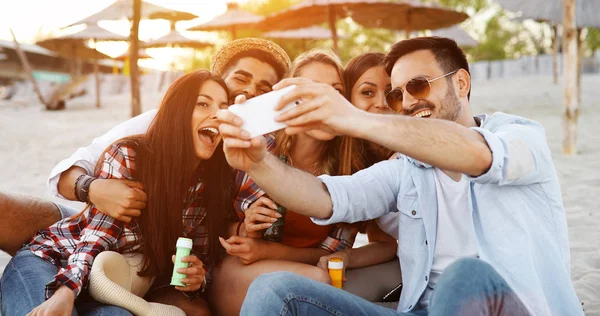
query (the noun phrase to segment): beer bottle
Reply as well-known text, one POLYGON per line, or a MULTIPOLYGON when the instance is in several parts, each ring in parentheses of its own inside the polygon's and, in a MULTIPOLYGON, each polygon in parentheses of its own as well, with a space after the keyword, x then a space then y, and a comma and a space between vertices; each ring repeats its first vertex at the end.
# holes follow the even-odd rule
MULTIPOLYGON (((280 242, 283 240, 284 230, 285 218, 286 208, 276 202, 277 206, 276 212, 282 216, 275 221, 265 232, 263 236, 264 240, 276 242, 280 242)), ((279 159, 286 163, 287 163, 287 157, 280 154, 279 159)))

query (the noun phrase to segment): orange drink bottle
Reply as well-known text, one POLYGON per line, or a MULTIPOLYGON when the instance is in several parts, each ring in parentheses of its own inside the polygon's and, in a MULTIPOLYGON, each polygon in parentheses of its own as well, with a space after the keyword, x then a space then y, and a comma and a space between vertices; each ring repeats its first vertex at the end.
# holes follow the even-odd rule
POLYGON ((339 257, 332 257, 334 258, 330 258, 328 262, 328 266, 330 277, 332 281, 332 286, 342 289, 343 269, 343 259, 339 257))

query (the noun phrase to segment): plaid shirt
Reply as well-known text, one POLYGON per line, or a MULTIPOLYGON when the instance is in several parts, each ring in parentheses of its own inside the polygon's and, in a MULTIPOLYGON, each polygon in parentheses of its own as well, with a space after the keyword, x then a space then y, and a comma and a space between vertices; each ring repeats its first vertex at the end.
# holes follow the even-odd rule
MULTIPOLYGON (((244 213, 252 204, 265 194, 263 190, 259 188, 257 184, 244 172, 238 171, 236 175, 236 183, 239 184, 238 193, 234 202, 234 207, 239 218, 243 220, 245 216, 244 213)), ((334 226, 329 235, 318 247, 332 253, 340 251, 353 246, 358 230, 355 228, 343 228, 334 226)), ((275 137, 271 134, 266 136, 267 146, 267 150, 273 153, 276 147, 275 137)))
MULTIPOLYGON (((45 290, 46 299, 50 298, 60 285, 64 285, 71 289, 77 297, 87 285, 89 273, 95 257, 102 251, 115 251, 121 253, 140 252, 143 245, 138 222, 134 219, 129 223, 122 222, 100 212, 92 205, 79 216, 64 219, 47 228, 38 232, 29 245, 31 251, 38 256, 56 265, 59 269, 53 280, 46 285, 45 290)), ((207 212, 201 206, 201 195, 204 185, 200 182, 190 189, 183 215, 183 235, 193 239, 194 243, 193 253, 206 263, 208 251, 208 243, 207 232, 204 221, 207 212)), ((114 145, 104 154, 101 171, 97 177, 107 179, 126 179, 133 180, 135 175, 135 152, 130 146, 123 144, 114 145)), ((210 275, 207 271, 207 281, 211 280, 210 275)))

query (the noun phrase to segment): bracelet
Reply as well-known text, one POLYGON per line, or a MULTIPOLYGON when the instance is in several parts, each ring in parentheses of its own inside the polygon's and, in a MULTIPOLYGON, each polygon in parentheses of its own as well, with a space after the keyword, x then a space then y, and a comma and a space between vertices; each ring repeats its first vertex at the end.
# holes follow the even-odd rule
POLYGON ((241 226, 243 223, 244 222, 239 222, 236 229, 236 236, 240 236, 239 233, 240 235, 240 230, 241 226))
POLYGON ((75 196, 78 201, 86 203, 90 203, 89 198, 89 188, 92 182, 96 180, 97 178, 87 175, 83 174, 85 175, 80 175, 77 179, 75 185, 75 196))

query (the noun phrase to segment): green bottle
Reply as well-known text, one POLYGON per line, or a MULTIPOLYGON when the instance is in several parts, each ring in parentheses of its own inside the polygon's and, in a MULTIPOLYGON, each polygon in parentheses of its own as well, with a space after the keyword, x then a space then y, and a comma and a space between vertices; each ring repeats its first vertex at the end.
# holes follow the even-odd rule
MULTIPOLYGON (((276 242, 280 242, 283 240, 285 219, 286 208, 276 202, 277 206, 276 212, 282 216, 275 221, 265 232, 263 236, 264 240, 276 242)), ((285 163, 287 163, 287 157, 283 155, 280 155, 279 158, 281 160, 285 163)))
POLYGON ((171 281, 170 285, 177 286, 187 286, 180 281, 187 276, 184 274, 177 273, 177 270, 181 268, 188 268, 189 263, 185 262, 181 262, 182 258, 190 255, 193 244, 193 240, 188 238, 179 237, 177 241, 176 248, 177 248, 176 252, 173 272, 171 281))

